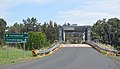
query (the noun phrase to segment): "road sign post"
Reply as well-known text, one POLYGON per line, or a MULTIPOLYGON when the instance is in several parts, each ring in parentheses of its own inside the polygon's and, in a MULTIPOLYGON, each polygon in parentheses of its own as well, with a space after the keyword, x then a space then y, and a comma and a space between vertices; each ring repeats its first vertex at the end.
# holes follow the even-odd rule
POLYGON ((24 47, 23 51, 24 49, 23 56, 24 58, 25 56, 25 52, 24 54, 25 50, 25 43, 27 43, 28 39, 28 34, 5 34, 4 39, 7 44, 14 43, 23 43, 24 44, 23 49, 24 47))
POLYGON ((25 50, 25 42, 23 47, 24 49, 23 55, 23 59, 25 56, 25 52, 24 54, 25 50))

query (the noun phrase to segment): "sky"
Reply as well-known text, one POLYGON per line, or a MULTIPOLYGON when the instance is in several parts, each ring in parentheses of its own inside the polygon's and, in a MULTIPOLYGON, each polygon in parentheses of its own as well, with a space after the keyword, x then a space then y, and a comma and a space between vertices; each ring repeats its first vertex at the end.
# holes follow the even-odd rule
POLYGON ((107 18, 107 19, 117 17, 115 18, 120 18, 120 0, 0 0, 0 18, 4 18, 7 23, 8 26, 13 25, 15 22, 22 23, 23 18, 24 19, 27 19, 29 17, 33 17, 37 18, 38 22, 48 22, 50 20, 54 21, 61 25, 65 23, 66 21, 66 23, 82 25, 93 25, 96 21, 100 19, 107 18))

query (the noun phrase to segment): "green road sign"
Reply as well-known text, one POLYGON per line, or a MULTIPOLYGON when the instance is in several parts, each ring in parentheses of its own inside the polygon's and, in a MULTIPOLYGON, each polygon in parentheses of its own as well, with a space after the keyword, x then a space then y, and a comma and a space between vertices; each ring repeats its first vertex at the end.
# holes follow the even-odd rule
POLYGON ((5 35, 4 39, 6 43, 26 43, 28 40, 28 34, 5 34, 5 35))

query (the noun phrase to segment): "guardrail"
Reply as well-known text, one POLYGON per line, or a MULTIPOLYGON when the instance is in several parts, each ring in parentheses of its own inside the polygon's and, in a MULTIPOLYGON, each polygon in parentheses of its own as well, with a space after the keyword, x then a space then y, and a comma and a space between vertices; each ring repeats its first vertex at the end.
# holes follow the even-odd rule
POLYGON ((32 50, 33 57, 34 56, 46 54, 48 54, 53 51, 57 48, 59 47, 59 45, 63 42, 61 41, 57 43, 52 46, 52 47, 41 50, 32 50))
POLYGON ((104 48, 103 48, 94 42, 92 41, 84 41, 86 42, 82 42, 90 45, 93 47, 93 48, 100 52, 103 52, 109 55, 117 55, 115 56, 119 55, 119 51, 117 50, 111 50, 104 48))

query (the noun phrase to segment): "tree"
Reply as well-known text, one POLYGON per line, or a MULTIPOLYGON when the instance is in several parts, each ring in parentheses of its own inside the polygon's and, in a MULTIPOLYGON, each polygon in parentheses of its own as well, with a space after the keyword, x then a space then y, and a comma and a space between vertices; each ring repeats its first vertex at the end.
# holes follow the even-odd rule
POLYGON ((44 23, 41 28, 42 28, 42 32, 46 34, 47 38, 48 39, 49 39, 52 44, 54 41, 55 40, 59 39, 58 38, 58 27, 57 23, 50 20, 49 23, 45 22, 44 23))
POLYGON ((57 23, 50 20, 49 22, 45 22, 41 25, 42 24, 38 22, 37 18, 32 17, 32 18, 23 19, 23 24, 19 23, 21 24, 16 23, 12 26, 8 27, 8 31, 9 29, 8 33, 22 33, 35 32, 40 32, 45 33, 46 36, 48 40, 50 40, 51 43, 53 43, 55 39, 56 41, 58 38, 58 27, 57 23))
POLYGON ((93 34, 92 39, 95 40, 96 39, 103 43, 109 44, 117 46, 120 46, 120 20, 117 18, 110 18, 110 20, 109 18, 107 22, 106 19, 100 20, 97 21, 92 27, 92 36, 93 34))
POLYGON ((66 22, 65 24, 64 22, 63 26, 67 26, 66 22))
POLYGON ((4 41, 3 40, 6 28, 7 23, 6 22, 4 19, 0 18, 0 48, 4 43, 4 41))
POLYGON ((6 22, 4 19, 0 18, 0 39, 3 39, 4 37, 4 35, 6 28, 7 23, 6 22))
POLYGON ((72 24, 68 23, 64 23, 63 26, 70 26, 72 24))
POLYGON ((28 18, 25 20, 23 19, 24 26, 23 31, 24 29, 24 32, 37 31, 41 31, 41 25, 39 24, 42 24, 37 22, 38 20, 36 18, 32 17, 33 18, 28 18))
POLYGON ((92 27, 92 36, 93 34, 92 38, 93 40, 98 39, 99 39, 99 41, 104 43, 105 40, 103 36, 104 36, 105 32, 103 28, 105 21, 105 19, 101 20, 98 20, 92 27))
POLYGON ((9 27, 9 28, 7 33, 23 33, 23 24, 20 23, 19 25, 16 21, 16 23, 14 23, 14 25, 9 27))
POLYGON ((53 26, 53 22, 50 20, 48 24, 48 26, 47 30, 48 30, 47 34, 48 38, 51 42, 52 44, 54 41, 54 35, 53 37, 54 31, 53 26))
POLYGON ((67 26, 70 26, 70 23, 67 23, 67 26))
POLYGON ((44 23, 41 27, 43 33, 47 34, 47 23, 45 21, 44 23))
POLYGON ((53 34, 54 32, 53 37, 54 35, 54 40, 58 40, 58 26, 56 22, 54 22, 54 29, 52 30, 54 30, 53 34))
POLYGON ((111 38, 110 42, 111 40, 111 44, 118 45, 120 45, 120 20, 117 18, 112 18, 108 20, 107 23, 108 23, 110 28, 109 27, 110 33, 109 32, 110 35, 110 40, 111 38))

